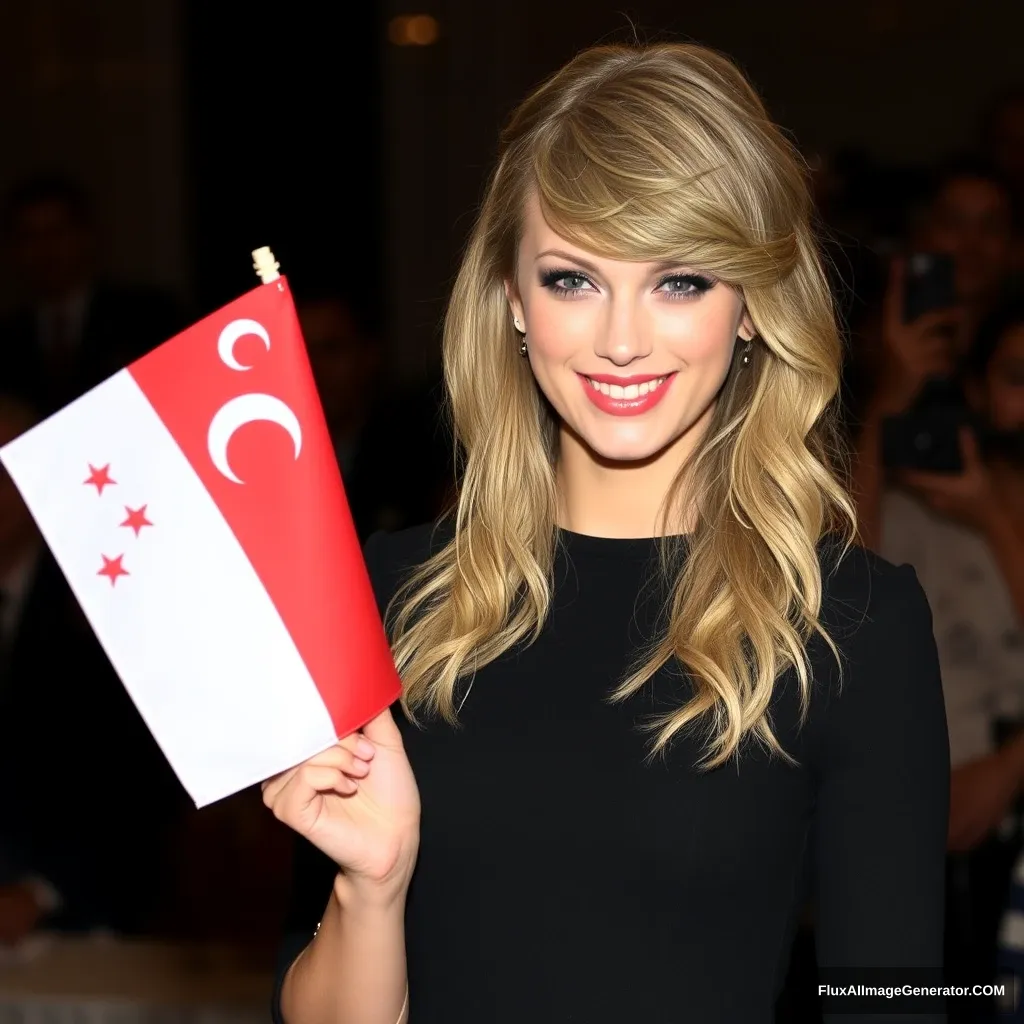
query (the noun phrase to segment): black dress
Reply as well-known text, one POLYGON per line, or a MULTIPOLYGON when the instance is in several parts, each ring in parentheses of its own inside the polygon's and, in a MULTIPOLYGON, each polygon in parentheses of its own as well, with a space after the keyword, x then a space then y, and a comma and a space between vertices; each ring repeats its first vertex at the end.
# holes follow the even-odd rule
MULTIPOLYGON (((605 699, 638 648, 659 626, 660 591, 654 573, 655 541, 595 539, 561 531, 552 611, 539 639, 478 670, 464 698, 458 730, 436 721, 414 728, 394 709, 421 792, 423 836, 405 916, 413 1024, 681 1024, 767 1024, 784 979, 807 869, 813 867, 819 958, 822 964, 878 971, 941 967, 945 843, 948 809, 948 749, 942 693, 928 605, 912 569, 897 568, 857 547, 842 559, 824 542, 825 624, 842 652, 845 671, 840 691, 835 659, 820 639, 810 643, 814 685, 810 719, 800 730, 795 675, 780 677, 770 711, 775 733, 797 767, 748 743, 737 762, 703 774, 693 768, 701 750, 699 735, 679 737, 665 759, 646 760, 651 736, 638 727, 648 715, 676 705, 688 692, 685 676, 667 669, 624 705, 605 699)), ((407 567, 422 562, 444 537, 440 530, 421 527, 371 538, 365 551, 379 602, 383 609, 407 567)), ((329 897, 333 868, 303 840, 282 972, 308 941, 329 897)))

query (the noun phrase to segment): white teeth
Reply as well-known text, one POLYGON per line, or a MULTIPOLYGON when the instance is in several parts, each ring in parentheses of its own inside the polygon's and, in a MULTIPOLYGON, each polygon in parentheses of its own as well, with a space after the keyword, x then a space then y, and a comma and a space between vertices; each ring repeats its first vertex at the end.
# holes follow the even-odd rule
POLYGON ((666 381, 667 376, 637 385, 630 385, 626 387, 597 382, 590 378, 586 378, 595 391, 599 391, 605 395, 617 399, 635 399, 654 391, 666 381))

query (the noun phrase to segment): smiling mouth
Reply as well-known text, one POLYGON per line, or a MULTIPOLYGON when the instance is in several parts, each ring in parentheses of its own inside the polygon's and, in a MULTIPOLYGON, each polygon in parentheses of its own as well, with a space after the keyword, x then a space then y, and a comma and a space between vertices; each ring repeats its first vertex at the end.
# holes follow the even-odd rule
POLYGON ((598 381, 584 374, 580 374, 593 390, 614 399, 627 400, 639 398, 654 392, 668 380, 671 374, 641 382, 637 384, 621 385, 598 381))

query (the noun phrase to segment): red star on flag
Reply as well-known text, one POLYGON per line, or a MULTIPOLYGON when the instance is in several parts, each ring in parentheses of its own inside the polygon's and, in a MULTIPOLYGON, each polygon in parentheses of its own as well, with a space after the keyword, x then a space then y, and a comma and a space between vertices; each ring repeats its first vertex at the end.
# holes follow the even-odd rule
POLYGON ((130 575, 122 566, 123 554, 111 559, 104 555, 101 555, 104 563, 103 567, 97 572, 97 575, 107 576, 110 580, 112 586, 114 586, 118 577, 130 575))
POLYGON ((109 475, 110 467, 109 463, 101 468, 97 468, 89 463, 90 477, 83 482, 86 485, 95 485, 100 496, 104 487, 108 485, 113 485, 117 483, 109 475))
POLYGON ((120 524, 123 527, 131 527, 135 532, 136 537, 138 537, 143 527, 155 525, 145 517, 147 506, 145 504, 136 510, 125 505, 125 510, 127 514, 126 520, 120 524))

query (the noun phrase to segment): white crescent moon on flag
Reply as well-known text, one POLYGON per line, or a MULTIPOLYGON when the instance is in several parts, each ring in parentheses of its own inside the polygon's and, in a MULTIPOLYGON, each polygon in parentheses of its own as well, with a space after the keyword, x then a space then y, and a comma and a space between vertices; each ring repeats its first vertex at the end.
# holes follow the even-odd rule
POLYGON ((245 424, 260 421, 275 423, 287 431, 294 444, 294 456, 297 460, 301 450, 302 438, 301 424, 292 409, 280 399, 274 396, 260 393, 247 393, 236 397, 225 403, 212 418, 208 431, 208 451, 215 468, 229 480, 241 484, 242 480, 235 475, 228 462, 227 448, 236 431, 245 424))
POLYGON ((217 344, 219 356, 226 365, 233 370, 244 371, 252 368, 238 362, 234 355, 234 346, 238 339, 247 335, 252 335, 261 338, 268 352, 271 346, 269 334, 259 322, 251 319, 237 319, 227 324, 220 333, 217 344))

